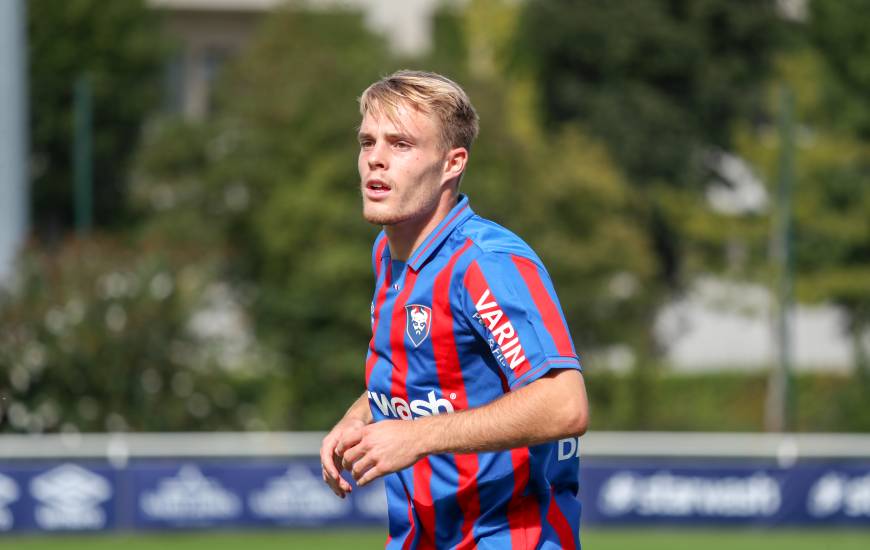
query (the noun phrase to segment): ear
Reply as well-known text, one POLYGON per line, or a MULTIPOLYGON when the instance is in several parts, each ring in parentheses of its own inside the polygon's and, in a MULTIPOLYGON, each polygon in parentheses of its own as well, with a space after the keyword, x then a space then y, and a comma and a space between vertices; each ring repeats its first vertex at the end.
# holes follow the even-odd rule
POLYGON ((458 179, 464 172, 468 159, 469 154, 467 149, 463 147, 448 150, 444 163, 444 169, 442 181, 446 182, 458 179))

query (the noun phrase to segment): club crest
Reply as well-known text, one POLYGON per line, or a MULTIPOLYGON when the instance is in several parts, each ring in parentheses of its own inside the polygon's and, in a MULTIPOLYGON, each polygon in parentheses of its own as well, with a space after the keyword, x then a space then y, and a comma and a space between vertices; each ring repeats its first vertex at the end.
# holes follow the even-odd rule
POLYGON ((406 313, 406 333, 413 343, 415 347, 419 347, 426 339, 429 336, 431 325, 432 312, 430 307, 417 304, 405 305, 406 313))

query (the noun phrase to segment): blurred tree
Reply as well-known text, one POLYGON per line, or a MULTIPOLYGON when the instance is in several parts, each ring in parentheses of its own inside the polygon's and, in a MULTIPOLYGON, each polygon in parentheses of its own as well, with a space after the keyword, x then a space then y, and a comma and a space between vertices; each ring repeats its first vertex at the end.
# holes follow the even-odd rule
MULTIPOLYGON (((656 275, 643 283, 644 310, 637 313, 647 326, 647 338, 637 340, 635 354, 641 358, 632 380, 639 428, 650 418, 644 413, 653 397, 648 366, 654 366, 660 345, 653 332, 656 311, 679 290, 687 275, 685 247, 694 236, 685 232, 682 207, 699 203, 712 172, 719 168, 720 152, 732 149, 734 124, 755 114, 773 53, 779 46, 781 22, 774 0, 619 0, 604 2, 593 0, 531 0, 525 3, 513 50, 512 67, 531 72, 541 84, 540 102, 548 128, 580 127, 593 138, 602 140, 632 189, 635 220, 643 226, 656 275)), ((717 226, 710 229, 718 233, 728 226, 717 226)))
MULTIPOLYGON (((859 131, 844 131, 837 119, 830 116, 825 101, 828 81, 823 74, 830 70, 824 53, 807 46, 782 58, 776 82, 788 84, 797 93, 797 117, 801 125, 797 163, 798 179, 795 192, 794 222, 795 226, 794 243, 797 298, 806 302, 828 302, 841 306, 848 315, 850 331, 855 343, 855 363, 861 373, 867 368, 866 343, 861 344, 870 326, 870 184, 870 143, 859 138, 859 131)), ((771 128, 763 126, 740 133, 740 151, 766 176, 774 174, 779 147, 778 141, 770 136, 771 128)))
POLYGON ((129 158, 136 145, 142 120, 158 102, 160 89, 160 73, 167 50, 166 40, 160 40, 161 26, 155 10, 148 9, 143 0, 120 0, 109 2, 98 0, 31 0, 27 3, 29 48, 29 75, 31 110, 33 227, 42 237, 61 238, 73 223, 72 195, 73 89, 77 78, 86 74, 92 86, 93 110, 94 221, 99 226, 112 225, 125 219, 125 187, 129 158))
POLYGON ((580 125, 548 130, 542 123, 538 99, 539 91, 529 73, 508 71, 510 48, 521 12, 520 6, 503 0, 472 0, 463 18, 462 29, 467 50, 454 62, 449 74, 467 74, 466 87, 481 116, 481 133, 473 151, 470 167, 463 183, 479 212, 513 229, 533 246, 549 268, 580 351, 599 350, 615 344, 636 343, 650 321, 645 315, 647 298, 640 291, 653 275, 654 265, 649 242, 636 218, 639 207, 624 175, 602 142, 594 140, 580 125))
POLYGON ((857 0, 826 2, 815 0, 810 5, 809 27, 811 39, 823 61, 819 77, 804 84, 824 82, 822 91, 810 91, 807 96, 823 105, 815 105, 813 123, 823 115, 832 122, 831 140, 819 153, 828 162, 820 162, 809 172, 818 185, 806 206, 823 212, 809 211, 805 221, 812 226, 798 244, 798 260, 809 276, 798 288, 805 297, 830 300, 844 307, 849 313, 857 366, 866 385, 870 383, 870 366, 868 334, 870 330, 870 105, 867 100, 870 95, 870 34, 866 31, 870 23, 870 3, 857 0))
MULTIPOLYGON (((508 227, 530 243, 544 261, 552 277, 577 348, 594 378, 597 365, 611 364, 623 368, 644 359, 651 321, 651 296, 645 291, 655 276, 655 261, 643 226, 638 220, 642 206, 630 189, 624 172, 617 166, 605 145, 578 124, 549 129, 542 122, 538 88, 531 72, 509 69, 511 47, 522 11, 522 4, 495 0, 473 0, 451 26, 445 15, 440 19, 439 36, 448 42, 443 49, 437 41, 431 60, 424 63, 461 80, 481 116, 481 129, 463 185, 476 211, 508 227)), ((627 407, 637 428, 649 420, 642 387, 634 377, 628 385, 634 392, 627 407)), ((615 387, 589 381, 594 403, 618 398, 615 387)), ((641 368, 634 373, 646 375, 641 368)))
POLYGON ((132 239, 92 236, 86 239, 69 239, 51 250, 28 249, 22 256, 15 286, 0 290, 0 389, 3 413, 0 417, 0 431, 30 432, 83 431, 152 431, 265 428, 269 409, 263 402, 280 389, 267 359, 250 336, 251 329, 240 306, 227 307, 227 293, 214 283, 217 253, 196 247, 165 241, 138 242, 132 239))
POLYGON ((139 159, 134 195, 137 207, 151 218, 144 231, 211 246, 229 245, 223 277, 238 287, 251 287, 253 299, 250 305, 259 340, 280 355, 288 396, 282 421, 271 428, 326 428, 364 388, 362 373, 366 343, 370 337, 369 310, 372 288, 370 248, 378 230, 362 220, 356 164, 359 113, 354 97, 390 68, 385 45, 363 28, 361 15, 347 12, 319 13, 289 7, 273 15, 249 47, 222 78, 217 90, 213 117, 200 125, 166 122, 155 125, 139 159))
POLYGON ((823 77, 827 83, 821 97, 826 113, 839 128, 855 131, 865 141, 870 140, 870 111, 867 107, 867 99, 870 95, 870 34, 866 31, 870 20, 870 3, 863 0, 842 0, 835 2, 814 0, 810 4, 808 23, 810 35, 814 44, 825 62, 823 77))
POLYGON ((779 21, 773 0, 621 0, 602 2, 595 0, 531 0, 525 4, 523 23, 517 35, 516 53, 542 82, 544 112, 551 126, 580 122, 594 136, 603 139, 615 160, 628 175, 629 182, 650 204, 644 219, 654 239, 661 281, 672 285, 677 281, 680 257, 679 236, 657 206, 655 190, 663 185, 696 190, 707 172, 708 151, 712 148, 729 149, 734 122, 751 114, 776 44, 779 21))
MULTIPOLYGON (((238 282, 248 281, 257 287, 253 309, 262 342, 281 352, 292 394, 286 423, 289 427, 326 428, 363 389, 361 371, 365 343, 370 335, 368 308, 371 292, 370 246, 377 231, 361 219, 354 129, 359 123, 358 107, 350 99, 377 78, 395 68, 380 43, 362 30, 360 17, 287 11, 276 16, 221 83, 215 117, 203 126, 164 124, 143 149, 135 192, 137 203, 153 215, 148 231, 169 232, 179 238, 212 242, 215 228, 232 246, 229 272, 238 282)), ((549 265, 580 350, 597 349, 632 338, 625 335, 646 323, 636 315, 643 285, 653 266, 642 231, 631 220, 632 200, 623 177, 601 145, 572 128, 551 135, 542 131, 530 80, 501 81, 502 66, 493 59, 488 73, 469 66, 465 45, 473 35, 481 48, 498 47, 509 39, 513 16, 506 12, 498 34, 474 30, 483 20, 471 13, 468 24, 440 25, 438 36, 451 36, 450 49, 435 48, 437 59, 422 65, 443 71, 465 84, 481 113, 484 127, 463 186, 474 207, 527 237, 549 265), (518 189, 533 194, 519 201, 518 189)))
MULTIPOLYGON (((841 307, 846 316, 844 330, 853 340, 855 372, 859 381, 831 406, 833 417, 848 419, 850 430, 870 426, 866 403, 870 387, 868 372, 868 332, 870 328, 870 162, 870 143, 861 139, 860 128, 846 126, 840 117, 829 109, 830 94, 842 91, 857 94, 855 89, 844 90, 832 81, 828 55, 810 40, 805 26, 795 34, 789 51, 779 56, 767 86, 765 111, 771 115, 736 125, 734 151, 747 162, 770 198, 776 195, 781 142, 776 126, 770 122, 781 107, 781 92, 784 85, 793 91, 796 98, 796 181, 793 193, 793 230, 792 243, 796 297, 802 303, 828 303, 841 307)), ((770 200, 759 210, 737 214, 714 212, 703 198, 673 195, 667 202, 669 214, 686 238, 690 269, 697 273, 714 269, 744 280, 753 280, 772 286, 775 269, 771 264, 769 246, 774 225, 781 214, 770 200)), ((859 109, 858 103, 849 108, 859 109)))

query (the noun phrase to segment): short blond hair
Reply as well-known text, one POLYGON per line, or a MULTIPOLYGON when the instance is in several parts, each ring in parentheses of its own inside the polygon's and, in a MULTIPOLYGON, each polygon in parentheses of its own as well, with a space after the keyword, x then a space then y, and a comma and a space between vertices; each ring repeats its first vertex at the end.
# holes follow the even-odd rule
POLYGON ((453 81, 436 73, 420 71, 400 70, 370 85, 362 94, 359 100, 360 112, 363 117, 370 112, 381 112, 394 122, 398 122, 398 110, 401 105, 409 105, 426 114, 434 115, 440 126, 441 144, 445 149, 463 147, 470 150, 479 130, 479 118, 465 91, 453 81))

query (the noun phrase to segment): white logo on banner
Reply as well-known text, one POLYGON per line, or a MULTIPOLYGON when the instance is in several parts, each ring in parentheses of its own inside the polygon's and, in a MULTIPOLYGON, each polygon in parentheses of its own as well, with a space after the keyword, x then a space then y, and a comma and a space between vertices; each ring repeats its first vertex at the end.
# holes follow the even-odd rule
POLYGON ((7 531, 12 528, 14 521, 13 515, 7 506, 19 498, 19 492, 18 487, 14 480, 4 475, 0 474, 0 531, 7 531))
POLYGON ((604 514, 611 516, 618 516, 634 512, 642 516, 660 516, 683 517, 695 515, 710 517, 740 517, 769 516, 778 512, 781 502, 781 490, 775 479, 761 472, 745 477, 708 478, 673 475, 667 472, 659 472, 647 477, 627 472, 621 472, 610 477, 601 489, 599 504, 604 514))
POLYGON ((382 479, 377 482, 369 485, 357 493, 356 500, 356 504, 360 513, 368 517, 381 518, 387 518, 388 514, 388 506, 385 488, 382 479))
POLYGON ((241 503, 237 496, 224 488, 212 478, 205 477, 195 465, 183 465, 175 477, 162 479, 156 490, 144 492, 140 497, 139 502, 141 510, 152 519, 180 521, 230 519, 237 517, 241 511, 241 503))
POLYGON ((810 514, 815 517, 826 517, 842 511, 848 517, 870 516, 870 474, 852 479, 845 475, 831 472, 818 479, 810 490, 808 498, 807 508, 810 514))
POLYGON ((269 479, 263 489, 253 492, 249 498, 249 506, 253 513, 264 518, 285 520, 302 519, 327 519, 337 517, 347 513, 351 505, 349 501, 337 499, 320 478, 314 475, 308 468, 301 466, 291 466, 282 476, 269 479))
POLYGON ((35 499, 39 501, 35 511, 35 519, 38 526, 47 530, 90 530, 103 528, 106 523, 106 514, 100 504, 112 497, 112 487, 105 478, 79 466, 71 464, 64 464, 35 477, 30 483, 30 492, 35 499))

